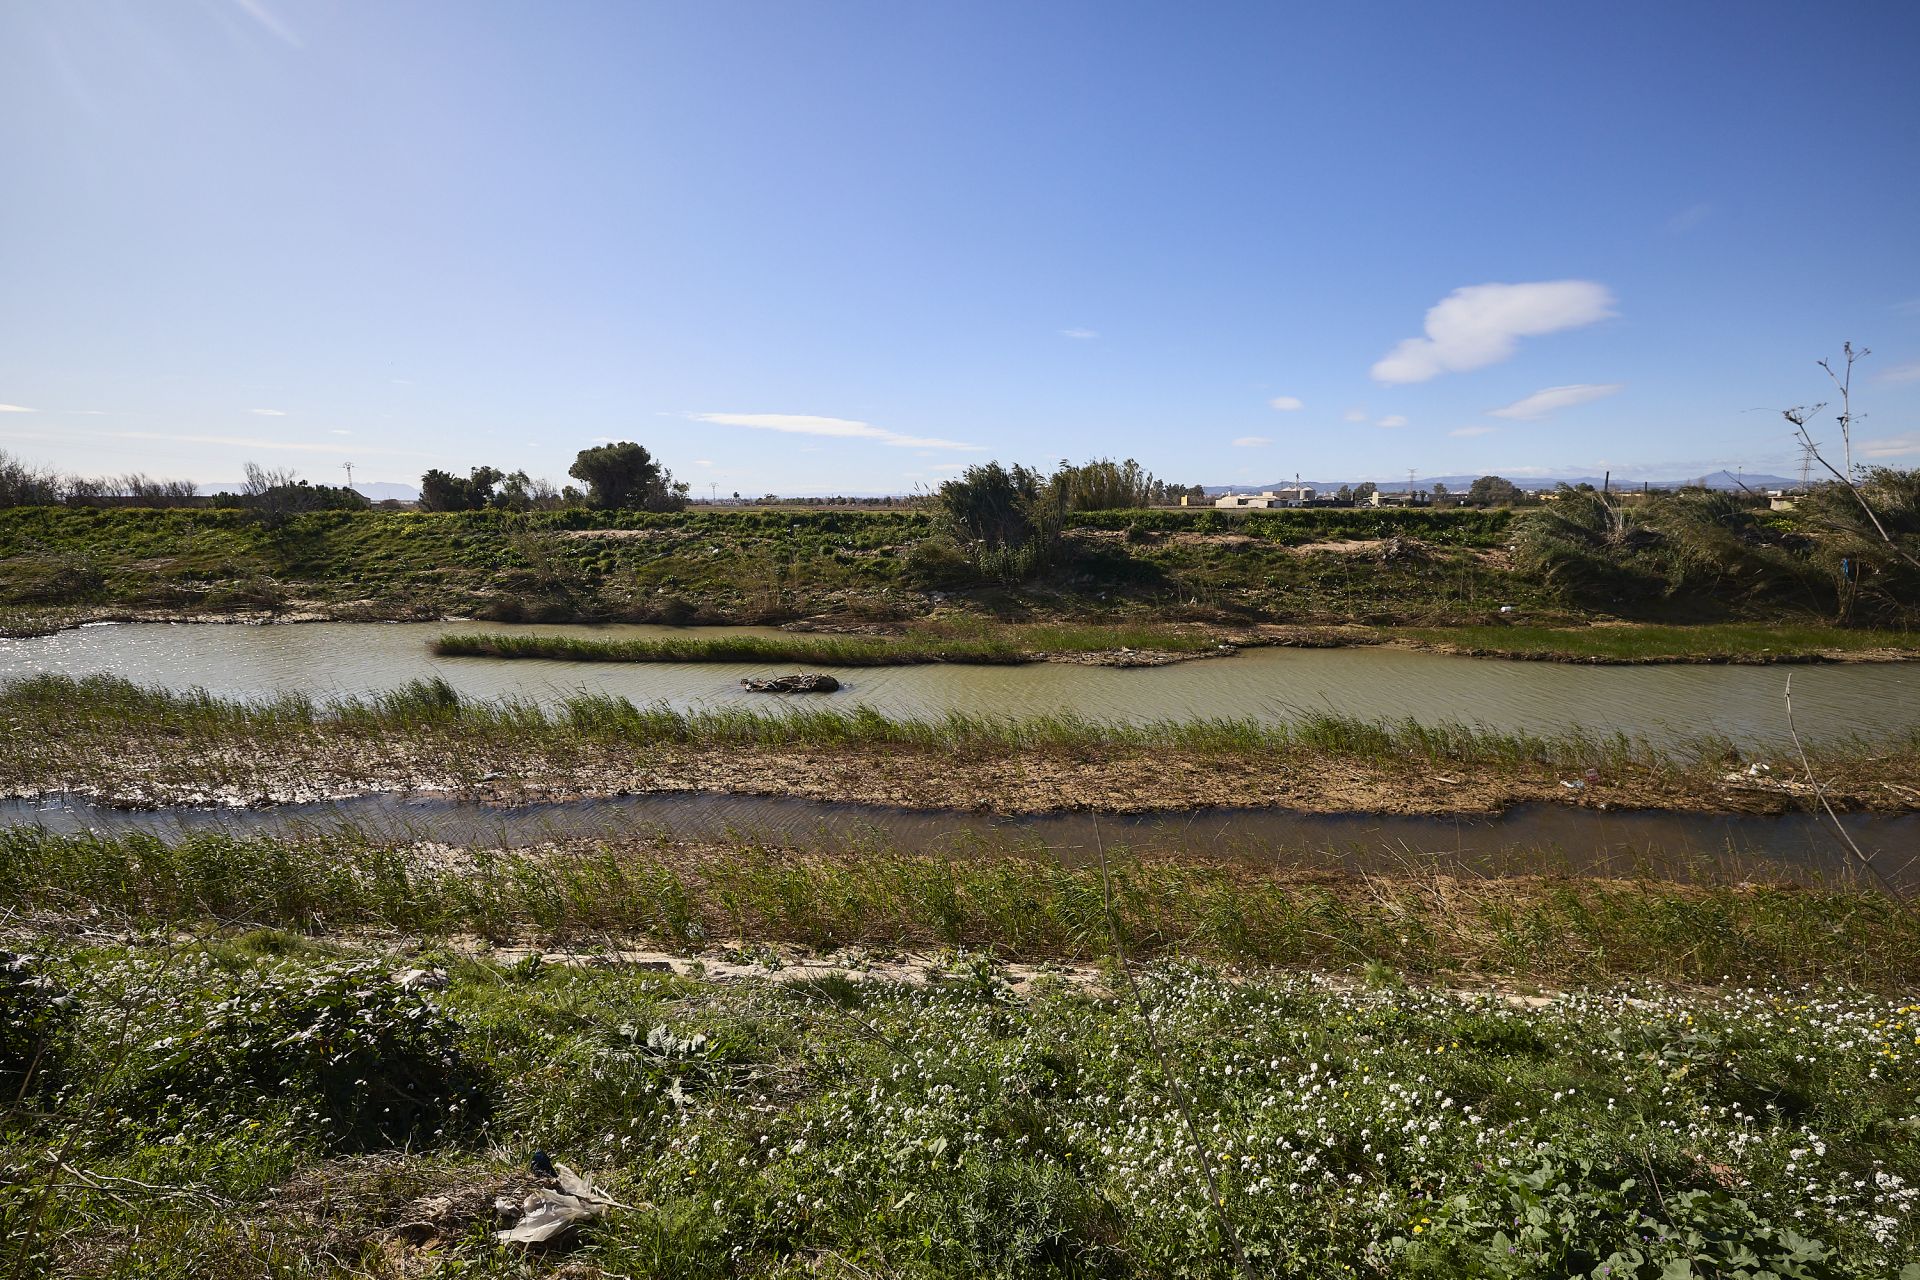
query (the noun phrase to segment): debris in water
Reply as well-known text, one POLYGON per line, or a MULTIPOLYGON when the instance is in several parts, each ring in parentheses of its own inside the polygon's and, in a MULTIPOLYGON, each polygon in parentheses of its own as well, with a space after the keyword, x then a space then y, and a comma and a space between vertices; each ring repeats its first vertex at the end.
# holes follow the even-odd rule
POLYGON ((741 685, 750 691, 786 693, 791 692, 832 692, 841 689, 840 681, 830 675, 818 673, 795 673, 797 674, 760 678, 742 678, 741 685))

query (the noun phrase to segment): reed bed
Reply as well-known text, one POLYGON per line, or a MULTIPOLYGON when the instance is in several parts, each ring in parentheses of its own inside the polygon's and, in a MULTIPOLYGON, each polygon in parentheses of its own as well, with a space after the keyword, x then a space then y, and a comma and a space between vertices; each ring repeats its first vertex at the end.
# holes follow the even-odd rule
POLYGON ((1193 653, 1216 649, 1216 642, 1202 636, 1149 627, 1047 626, 1021 627, 933 626, 889 636, 845 636, 802 633, 782 636, 698 635, 627 639, 501 633, 447 633, 432 642, 437 656, 627 663, 771 663, 855 667, 935 664, 1014 665, 1046 660, 1049 655, 1113 652, 1125 649, 1193 653))
POLYGON ((1580 662, 1629 663, 1694 662, 1788 662, 1818 660, 1828 654, 1884 653, 1920 658, 1920 633, 1900 630, 1802 625, 1729 623, 1682 626, 1627 625, 1582 627, 1494 626, 1396 629, 1390 633, 1425 644, 1492 655, 1580 662))
MULTIPOLYGON (((1059 713, 1013 718, 954 712, 934 718, 896 719, 863 706, 841 708, 795 707, 764 711, 737 707, 685 710, 660 704, 641 705, 618 695, 581 692, 546 706, 524 698, 468 699, 442 678, 415 680, 385 693, 321 701, 296 692, 250 700, 140 686, 119 677, 40 675, 0 684, 0 726, 33 733, 122 732, 135 735, 204 738, 304 733, 323 728, 370 736, 426 731, 478 740, 523 741, 557 737, 648 744, 905 748, 966 754, 1047 753, 1071 755, 1108 750, 1169 750, 1213 756, 1263 756, 1301 751, 1364 760, 1416 758, 1434 763, 1606 765, 1660 767, 1736 754, 1725 739, 1704 737, 1679 747, 1657 748, 1625 734, 1505 732, 1458 723, 1375 721, 1304 709, 1287 719, 1221 718, 1119 722, 1059 713)), ((1828 748, 1843 755, 1872 748, 1863 742, 1828 748)))
MULTIPOLYGON (((797 944, 811 949, 963 947, 1026 960, 1099 960, 1113 955, 1100 870, 1028 844, 972 840, 923 854, 875 840, 835 849, 797 849, 749 841, 709 847, 630 837, 523 850, 412 845, 341 827, 269 836, 56 835, 28 827, 0 831, 0 894, 22 910, 68 916, 94 913, 147 922, 217 921, 319 932, 376 928, 416 934, 589 940, 617 936, 695 952, 728 939, 797 944)), ((1262 861, 1138 855, 1118 846, 1110 854, 1114 913, 1134 955, 1197 956, 1224 962, 1346 970, 1384 964, 1405 972, 1511 973, 1539 981, 1645 978, 1696 983, 1747 971, 1895 989, 1920 979, 1920 917, 1879 893, 1845 887, 1672 881, 1650 874, 1485 877, 1436 871, 1420 858, 1387 875, 1272 869, 1295 858, 1269 850, 1262 861)))
MULTIPOLYGON (((1063 714, 1009 718, 956 714, 897 720, 862 706, 683 709, 584 692, 549 704, 522 698, 470 701, 442 679, 417 681, 379 695, 320 700, 295 694, 252 700, 142 688, 115 677, 38 676, 0 685, 0 784, 22 794, 77 792, 125 805, 271 804, 382 792, 449 792, 509 802, 660 791, 716 791, 919 808, 986 808, 1012 814, 1078 809, 1134 812, 1256 805, 1326 812, 1460 813, 1493 811, 1523 802, 1584 800, 1624 807, 1775 812, 1801 802, 1800 764, 1788 746, 1760 749, 1711 737, 1656 745, 1622 734, 1498 732, 1471 725, 1368 721, 1306 709, 1272 721, 1247 718, 1116 722, 1063 714)), ((1809 753, 1834 805, 1881 811, 1920 807, 1910 780, 1920 772, 1920 730, 1899 739, 1825 740, 1809 753)))

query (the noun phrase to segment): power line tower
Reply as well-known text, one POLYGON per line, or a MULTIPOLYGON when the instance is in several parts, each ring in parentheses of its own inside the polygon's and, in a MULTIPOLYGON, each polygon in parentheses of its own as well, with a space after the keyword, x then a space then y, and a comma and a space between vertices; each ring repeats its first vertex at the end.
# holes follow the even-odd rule
POLYGON ((349 490, 353 489, 353 473, 355 464, 348 462, 343 462, 343 467, 346 473, 347 479, 347 487, 349 490))

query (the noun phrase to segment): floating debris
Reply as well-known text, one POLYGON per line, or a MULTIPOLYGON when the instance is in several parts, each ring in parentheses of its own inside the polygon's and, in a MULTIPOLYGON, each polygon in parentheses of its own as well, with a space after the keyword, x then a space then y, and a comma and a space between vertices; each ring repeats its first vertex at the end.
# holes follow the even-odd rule
POLYGON ((834 692, 842 688, 840 683, 834 676, 818 673, 798 673, 789 675, 760 678, 742 678, 741 683, 744 688, 757 692, 791 693, 834 692))

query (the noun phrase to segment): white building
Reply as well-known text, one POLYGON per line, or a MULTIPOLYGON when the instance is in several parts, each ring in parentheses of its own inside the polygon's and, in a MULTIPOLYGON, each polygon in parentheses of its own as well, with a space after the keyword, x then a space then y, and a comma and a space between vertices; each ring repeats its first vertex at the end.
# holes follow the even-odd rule
POLYGON ((1215 508, 1228 509, 1293 508, 1306 506, 1313 500, 1316 490, 1311 486, 1297 486, 1265 491, 1258 494, 1245 494, 1227 493, 1215 499, 1214 504, 1215 508))

